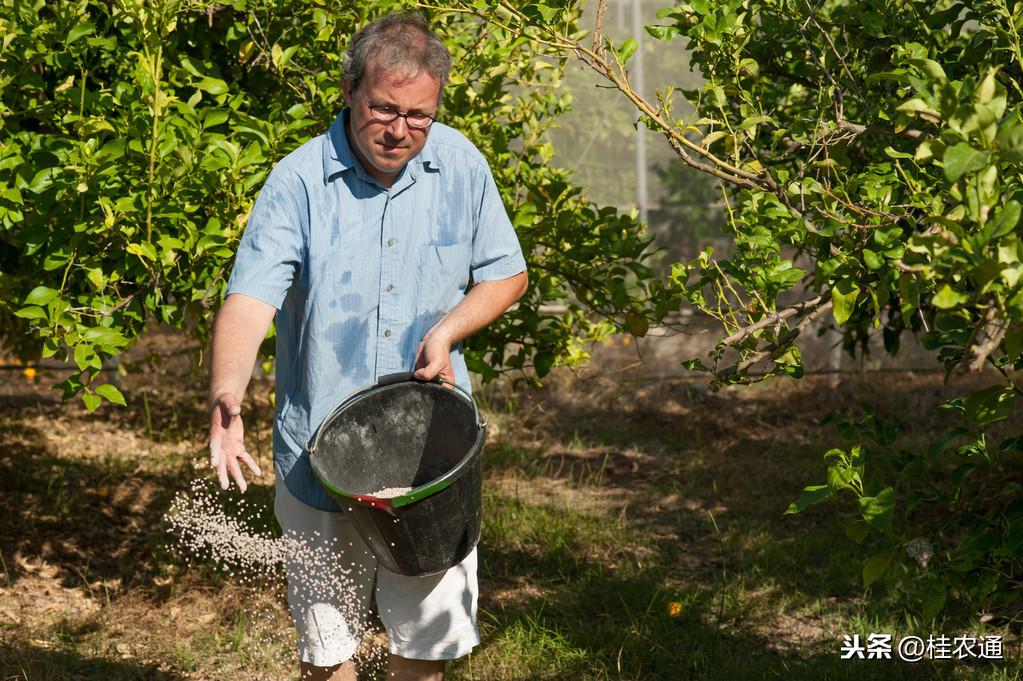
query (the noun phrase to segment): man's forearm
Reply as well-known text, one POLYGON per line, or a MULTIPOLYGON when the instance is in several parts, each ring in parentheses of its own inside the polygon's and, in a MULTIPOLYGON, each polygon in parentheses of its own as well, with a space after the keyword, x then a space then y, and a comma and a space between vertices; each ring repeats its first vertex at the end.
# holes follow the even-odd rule
POLYGON ((469 336, 485 327, 495 320, 522 296, 526 290, 528 283, 526 272, 522 272, 507 279, 481 282, 474 285, 464 299, 452 310, 430 329, 424 340, 434 338, 441 340, 453 347, 469 336))
POLYGON ((216 318, 211 346, 210 369, 210 401, 211 405, 224 395, 230 394, 241 401, 252 373, 260 345, 268 330, 277 311, 274 307, 257 299, 234 293, 226 299, 216 318))

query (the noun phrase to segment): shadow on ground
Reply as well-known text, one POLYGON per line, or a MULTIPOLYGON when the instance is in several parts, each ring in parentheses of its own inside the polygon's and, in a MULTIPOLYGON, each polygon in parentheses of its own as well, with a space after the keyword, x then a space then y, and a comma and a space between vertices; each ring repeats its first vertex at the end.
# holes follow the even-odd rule
MULTIPOLYGON (((567 681, 586 679, 642 679, 652 681, 752 681, 757 679, 889 681, 963 678, 963 669, 942 662, 911 664, 895 661, 842 661, 839 652, 841 639, 796 650, 780 648, 771 631, 746 631, 730 612, 719 620, 717 595, 706 589, 683 594, 665 588, 666 569, 609 570, 603 563, 582 558, 564 544, 549 551, 519 551, 495 542, 483 542, 480 555, 485 555, 481 608, 485 647, 475 654, 474 667, 486 669, 481 676, 464 675, 456 678, 487 678, 488 673, 505 680, 556 679, 567 681), (527 580, 535 573, 549 577, 527 589, 515 588, 516 575, 527 580), (514 660, 519 668, 504 668, 502 660, 514 660), (495 599, 506 586, 514 594, 495 599)), ((468 665, 463 662, 457 669, 464 674, 468 665)))
MULTIPOLYGON (((559 640, 550 650, 577 650, 580 658, 558 667, 576 671, 535 678, 712 679, 780 678, 805 679, 956 679, 970 677, 970 665, 942 660, 912 665, 892 661, 859 663, 839 659, 843 633, 812 612, 815 604, 865 623, 905 594, 888 594, 879 582, 865 601, 860 572, 874 541, 861 548, 844 538, 851 504, 812 508, 799 515, 783 515, 803 486, 824 481, 823 453, 832 446, 847 446, 834 427, 820 425, 828 412, 862 413, 864 402, 901 425, 908 445, 926 443, 955 425, 935 407, 952 396, 990 384, 989 377, 972 378, 978 385, 945 387, 937 375, 853 376, 837 387, 829 377, 715 394, 689 382, 663 382, 624 390, 619 383, 547 387, 542 393, 483 394, 491 409, 517 421, 488 449, 488 471, 498 490, 484 516, 491 522, 514 506, 516 531, 528 538, 529 513, 540 528, 530 542, 508 543, 500 526, 484 536, 481 550, 483 573, 496 597, 483 601, 499 640, 559 640), (556 515, 577 512, 597 523, 584 534, 608 532, 599 555, 559 527, 556 515), (538 585, 526 576, 556 575, 538 585), (647 670, 679 670, 675 676, 647 670)), ((961 617, 945 626, 970 625, 974 613, 952 613, 961 617)))
POLYGON ((139 665, 127 660, 120 660, 84 657, 71 652, 51 650, 27 646, 17 646, 0 650, 0 673, 4 679, 27 679, 33 681, 78 681, 91 680, 116 681, 182 681, 188 677, 163 671, 154 665, 139 665))
MULTIPOLYGON (((205 471, 193 472, 188 456, 133 453, 129 451, 94 451, 88 456, 61 455, 52 449, 44 423, 62 418, 59 405, 43 409, 39 404, 28 415, 12 408, 0 426, 0 496, 5 500, 6 512, 0 515, 0 552, 6 568, 6 581, 10 585, 42 563, 58 570, 64 586, 92 589, 94 584, 118 580, 123 587, 152 587, 153 578, 170 562, 181 561, 165 548, 171 540, 163 518, 176 494, 186 489, 191 478, 209 474, 205 471)), ((250 507, 268 509, 255 525, 266 527, 272 512, 272 487, 253 485, 247 494, 250 507)), ((222 497, 229 510, 238 503, 236 492, 222 497)), ((149 444, 145 440, 129 439, 110 446, 149 444)))

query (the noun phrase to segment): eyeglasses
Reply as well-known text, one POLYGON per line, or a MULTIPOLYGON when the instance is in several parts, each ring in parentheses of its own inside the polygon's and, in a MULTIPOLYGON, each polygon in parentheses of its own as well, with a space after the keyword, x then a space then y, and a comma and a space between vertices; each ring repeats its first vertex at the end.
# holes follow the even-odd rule
POLYGON ((399 117, 404 118, 408 127, 414 129, 427 129, 434 121, 433 116, 418 112, 403 113, 390 106, 382 105, 369 105, 368 107, 374 120, 383 123, 390 123, 394 121, 399 117))

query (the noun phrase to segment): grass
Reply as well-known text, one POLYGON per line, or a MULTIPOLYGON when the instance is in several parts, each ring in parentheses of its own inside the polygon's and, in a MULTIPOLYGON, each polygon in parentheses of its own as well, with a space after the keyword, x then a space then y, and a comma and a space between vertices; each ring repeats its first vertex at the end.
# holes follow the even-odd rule
MULTIPOLYGON (((801 488, 822 478, 821 453, 838 442, 834 430, 816 425, 830 409, 854 408, 859 397, 904 416, 908 437, 923 436, 942 426, 931 408, 945 391, 938 380, 855 379, 835 390, 825 381, 782 382, 714 396, 683 382, 631 386, 591 381, 583 384, 559 375, 540 394, 490 388, 480 394, 492 422, 486 457, 484 533, 480 544, 480 624, 485 644, 450 667, 449 679, 480 681, 572 680, 959 679, 1002 681, 1022 678, 1017 631, 975 624, 973 614, 954 611, 938 622, 923 622, 904 606, 915 598, 884 579, 865 592, 859 577, 866 550, 842 538, 846 517, 834 508, 814 508, 795 517, 782 514, 801 488), (1002 663, 841 661, 842 635, 956 633, 970 630, 1004 634, 1012 658, 1002 663)), ((294 641, 279 582, 269 577, 246 583, 202 560, 187 561, 170 549, 162 518, 175 494, 197 474, 192 462, 203 461, 203 386, 185 377, 159 377, 160 390, 141 390, 155 380, 144 375, 125 386, 130 409, 104 408, 92 417, 25 384, 8 385, 0 425, 0 489, 7 511, 0 518, 0 679, 295 679, 294 641)), ((257 383, 250 427, 261 466, 270 471, 267 385, 257 383)), ((262 480, 246 494, 249 525, 273 528, 271 480, 262 480)), ((224 507, 240 513, 239 495, 223 495, 224 507)))

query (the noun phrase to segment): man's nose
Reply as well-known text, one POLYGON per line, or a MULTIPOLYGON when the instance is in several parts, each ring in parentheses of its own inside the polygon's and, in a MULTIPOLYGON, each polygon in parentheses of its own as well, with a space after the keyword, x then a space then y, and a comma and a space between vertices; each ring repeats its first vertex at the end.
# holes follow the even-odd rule
POLYGON ((388 124, 386 130, 388 134, 395 138, 400 139, 404 138, 409 132, 406 119, 402 116, 398 116, 388 124))

